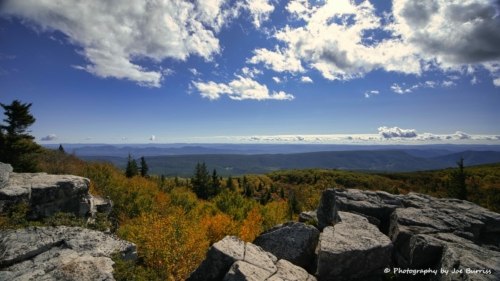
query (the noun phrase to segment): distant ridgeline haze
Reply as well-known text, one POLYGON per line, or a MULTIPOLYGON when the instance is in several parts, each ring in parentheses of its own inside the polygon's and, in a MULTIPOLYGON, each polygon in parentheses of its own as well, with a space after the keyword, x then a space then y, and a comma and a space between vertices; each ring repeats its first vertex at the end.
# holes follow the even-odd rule
POLYGON ((128 154, 137 159, 145 155, 151 173, 169 176, 191 177, 196 163, 204 161, 209 169, 215 168, 221 176, 251 174, 261 174, 278 170, 301 169, 313 168, 347 170, 370 172, 397 172, 431 170, 455 167, 458 160, 463 156, 465 166, 477 165, 500 162, 500 146, 474 145, 436 145, 414 146, 380 145, 363 146, 347 145, 318 145, 224 144, 136 144, 128 146, 110 145, 91 145, 63 144, 66 150, 87 161, 97 160, 110 162, 122 168, 126 167, 128 154))

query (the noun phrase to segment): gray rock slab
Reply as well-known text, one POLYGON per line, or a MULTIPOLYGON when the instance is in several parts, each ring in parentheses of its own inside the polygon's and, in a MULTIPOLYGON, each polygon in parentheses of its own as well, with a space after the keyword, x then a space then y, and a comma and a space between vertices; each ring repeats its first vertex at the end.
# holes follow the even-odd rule
POLYGON ((9 164, 1 163, 0 161, 0 189, 7 185, 9 181, 9 176, 11 172, 12 174, 13 169, 11 165, 9 164))
POLYGON ((400 195, 392 195, 386 192, 379 191, 375 192, 371 191, 365 191, 354 189, 342 189, 337 188, 333 189, 328 189, 323 192, 317 211, 318 222, 318 226, 320 230, 328 226, 332 226, 332 223, 338 221, 337 215, 337 211, 354 212, 375 218, 380 221, 381 227, 382 228, 388 227, 390 214, 397 208, 403 208, 404 206, 400 195))
POLYGON ((224 277, 223 281, 264 281, 268 279, 273 273, 249 263, 244 261, 237 261, 232 265, 227 273, 224 277))
POLYGON ((263 250, 271 253, 279 259, 284 259, 289 261, 292 263, 301 267, 307 267, 314 260, 316 247, 319 239, 319 230, 312 226, 297 222, 288 222, 276 226, 262 233, 254 240, 253 244, 260 246, 263 250))
POLYGON ((245 243, 245 250, 244 261, 267 271, 274 275, 277 269, 273 261, 278 260, 273 255, 263 250, 262 248, 251 243, 245 243))
POLYGON ((389 238, 382 233, 373 225, 369 223, 367 219, 361 216, 344 212, 338 212, 340 222, 332 226, 324 228, 322 235, 318 257, 318 263, 317 274, 318 280, 341 280, 356 279, 374 276, 379 276, 383 274, 383 269, 389 265, 393 246, 389 238))
POLYGON ((226 236, 225 238, 212 245, 207 252, 205 260, 194 270, 186 280, 191 281, 200 280, 222 280, 234 262, 243 260, 245 256, 245 243, 237 237, 233 236, 226 236))
POLYGON ((286 260, 281 259, 276 263, 277 271, 274 275, 269 278, 268 281, 316 281, 316 278, 308 273, 306 270, 293 264, 286 260))
POLYGON ((113 280, 113 266, 112 256, 115 252, 119 253, 123 260, 135 260, 137 256, 135 244, 122 240, 110 235, 106 235, 101 232, 85 229, 62 226, 58 227, 29 227, 24 229, 0 231, 0 262, 6 267, 0 274, 0 280, 113 280))

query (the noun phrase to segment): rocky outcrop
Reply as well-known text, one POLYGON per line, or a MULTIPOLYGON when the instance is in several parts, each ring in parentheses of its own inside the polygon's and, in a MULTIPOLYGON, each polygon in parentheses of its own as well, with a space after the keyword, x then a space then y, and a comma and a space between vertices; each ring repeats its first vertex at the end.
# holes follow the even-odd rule
POLYGON ((317 272, 318 280, 351 280, 369 277, 374 278, 383 274, 383 270, 390 262, 393 246, 391 240, 377 229, 374 225, 370 224, 367 219, 361 216, 344 212, 338 212, 337 216, 339 220, 335 225, 324 228, 318 255, 318 265, 317 272))
POLYGON ((317 213, 319 236, 314 227, 295 222, 288 222, 274 227, 258 236, 254 243, 262 248, 259 255, 252 255, 251 263, 246 255, 251 244, 242 242, 234 237, 225 239, 217 243, 210 249, 206 260, 191 275, 189 280, 316 280, 367 281, 388 279, 383 277, 384 272, 393 274, 385 277, 398 280, 500 280, 500 214, 491 212, 470 202, 454 199, 439 199, 426 195, 411 193, 407 195, 392 195, 386 192, 336 189, 329 189, 324 191, 317 210, 301 214, 301 221, 311 220, 317 213), (239 248, 238 255, 228 254, 231 258, 225 258, 210 254, 218 248, 234 251, 239 248), (210 276, 210 267, 220 268, 218 276, 211 279, 203 279, 203 276, 210 276), (311 267, 305 260, 312 262, 317 266, 311 267), (273 261, 274 267, 270 264, 269 259, 273 261), (262 259, 261 263, 254 260, 262 259))
POLYGON ((91 280, 113 280, 113 262, 111 258, 116 251, 123 260, 135 260, 137 256, 135 244, 121 240, 113 236, 104 234, 100 232, 86 229, 60 226, 58 227, 31 227, 15 230, 0 230, 0 262, 2 266, 0 273, 0 280, 91 280))
POLYGON ((94 198, 89 192, 90 183, 89 179, 81 177, 69 175, 49 175, 45 173, 12 173, 12 167, 8 164, 0 163, 0 212, 4 212, 10 206, 24 202, 29 204, 30 208, 28 215, 28 219, 34 220, 53 216, 57 212, 73 213, 78 217, 94 217, 97 212, 102 209, 109 213, 112 208, 112 204, 111 200, 102 198, 94 198))
MULTIPOLYGON (((393 195, 383 192, 335 189, 328 189, 323 192, 321 202, 317 210, 319 225, 324 227, 321 244, 325 238, 325 227, 336 223, 343 212, 348 212, 362 215, 369 220, 372 218, 380 221, 380 231, 389 237, 393 243, 392 258, 391 262, 395 268, 408 271, 398 274, 400 280, 500 280, 500 263, 498 259, 500 251, 500 215, 467 201, 454 199, 438 199, 431 196, 413 193, 406 195, 393 195), (413 270, 425 270, 437 270, 430 275, 412 274, 413 270), (441 269, 450 272, 449 274, 441 273, 441 269), (462 269, 463 273, 453 273, 453 268, 457 272, 462 269)), ((372 264, 378 259, 371 259, 372 264)))
POLYGON ((279 259, 284 259, 296 265, 304 268, 308 268, 315 258, 315 250, 317 246, 320 232, 312 226, 308 226, 302 223, 294 222, 288 222, 276 226, 259 235, 254 241, 253 243, 261 247, 266 251, 271 253, 279 259))
POLYGON ((278 260, 274 255, 251 243, 246 243, 234 236, 227 236, 222 240, 214 244, 208 251, 205 259, 198 268, 194 270, 186 280, 191 281, 205 280, 208 281, 242 281, 246 280, 250 281, 263 281, 267 280, 278 281, 314 281, 317 279, 309 274, 303 269, 292 264, 284 260, 278 260))

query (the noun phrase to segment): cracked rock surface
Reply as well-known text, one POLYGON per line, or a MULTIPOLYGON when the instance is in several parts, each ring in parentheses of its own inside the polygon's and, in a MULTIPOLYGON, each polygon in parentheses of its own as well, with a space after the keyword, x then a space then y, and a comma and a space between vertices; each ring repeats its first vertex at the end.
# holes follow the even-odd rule
POLYGON ((123 260, 135 260, 137 256, 135 244, 117 238, 113 236, 96 231, 74 227, 58 226, 60 227, 29 227, 24 229, 0 231, 0 261, 3 268, 0 272, 0 280, 14 280, 18 281, 25 280, 113 280, 113 262, 111 258, 114 252, 118 252, 123 260))

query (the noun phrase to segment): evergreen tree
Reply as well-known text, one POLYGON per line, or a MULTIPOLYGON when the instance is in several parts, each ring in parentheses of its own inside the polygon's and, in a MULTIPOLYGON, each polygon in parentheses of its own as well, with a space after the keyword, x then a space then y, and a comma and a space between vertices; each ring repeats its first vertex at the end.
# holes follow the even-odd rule
POLYGON ((131 157, 130 153, 129 152, 127 164, 126 171, 125 173, 127 178, 131 178, 137 175, 138 175, 139 172, 136 160, 131 157))
POLYGON ((0 105, 4 110, 7 118, 2 120, 8 125, 0 125, 0 162, 11 164, 15 172, 36 172, 39 170, 37 161, 34 156, 34 153, 38 153, 43 151, 43 148, 34 142, 35 137, 29 135, 28 127, 32 125, 36 120, 30 113, 29 111, 32 104, 22 104, 19 100, 15 100, 9 105, 0 103, 0 105))
POLYGON ((281 187, 280 192, 280 197, 284 199, 285 197, 285 192, 283 187, 281 187))
POLYGON ((235 189, 235 188, 232 177, 230 174, 227 180, 226 186, 230 191, 234 191, 235 189))
POLYGON ((467 200, 467 188, 466 181, 468 174, 464 171, 463 157, 461 157, 459 163, 457 161, 458 169, 451 171, 451 179, 449 185, 447 185, 447 190, 448 196, 459 199, 463 200, 467 200))
POLYGON ((216 196, 221 192, 221 184, 219 179, 217 173, 216 169, 214 168, 212 176, 211 189, 209 193, 209 197, 216 196))
POLYGON ((210 194, 209 190, 210 188, 210 176, 208 171, 207 170, 205 162, 204 161, 201 165, 198 161, 198 164, 196 165, 193 178, 191 180, 191 187, 193 191, 197 196, 199 199, 203 199, 206 200, 209 198, 210 194))
POLYGON ((141 164, 140 173, 142 177, 147 177, 149 169, 149 168, 145 160, 144 156, 142 156, 141 159, 141 164))
POLYGON ((66 153, 61 143, 58 149, 58 151, 65 154, 66 153))
POLYGON ((182 184, 180 184, 178 176, 176 174, 174 181, 176 187, 180 186, 182 184))

